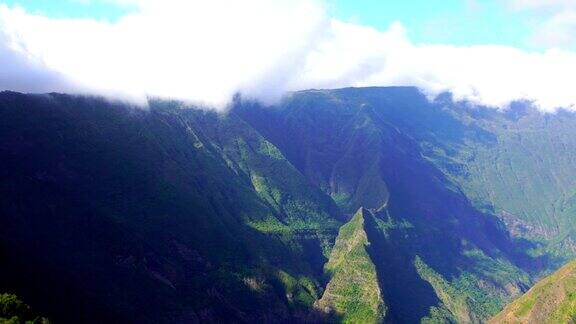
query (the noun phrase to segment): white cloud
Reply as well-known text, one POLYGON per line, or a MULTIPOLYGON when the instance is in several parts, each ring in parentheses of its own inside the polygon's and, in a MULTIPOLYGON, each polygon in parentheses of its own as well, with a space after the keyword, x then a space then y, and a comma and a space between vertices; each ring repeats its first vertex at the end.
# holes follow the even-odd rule
POLYGON ((566 10, 557 13, 546 19, 538 26, 532 37, 532 41, 536 44, 548 47, 562 47, 573 48, 576 44, 576 10, 566 10))
POLYGON ((287 81, 286 77, 299 69, 311 47, 318 41, 318 35, 325 32, 329 23, 322 3, 317 1, 297 0, 268 1, 264 0, 230 1, 223 0, 203 1, 179 1, 175 0, 153 1, 137 1, 140 10, 113 23, 81 19, 52 19, 27 13, 22 10, 0 5, 0 21, 3 31, 18 42, 22 53, 42 60, 48 67, 63 74, 89 91, 121 94, 128 98, 143 100, 148 95, 201 101, 213 105, 222 105, 237 91, 243 91, 250 95, 254 92, 258 95, 277 95, 287 81))
POLYGON ((432 96, 445 91, 452 91, 456 98, 503 108, 515 100, 529 99, 544 110, 551 111, 558 107, 573 108, 576 103, 576 93, 570 87, 576 83, 576 53, 552 49, 544 53, 531 53, 504 46, 483 46, 461 47, 445 45, 416 45, 411 42, 401 24, 397 23, 384 32, 354 23, 347 23, 329 18, 323 2, 312 0, 181 1, 129 0, 115 0, 138 6, 139 10, 113 23, 88 20, 63 20, 31 15, 19 9, 0 6, 0 26, 4 36, 0 37, 0 64, 11 67, 8 72, 0 73, 0 88, 22 91, 57 91, 100 94, 143 102, 148 95, 181 99, 223 108, 236 92, 268 102, 276 101, 284 92, 312 88, 328 88, 356 86, 414 85, 432 96))
POLYGON ((530 9, 565 9, 576 8, 576 1, 572 0, 504 0, 511 8, 519 10, 530 9))
POLYGON ((38 92, 61 91, 67 91, 74 89, 74 85, 68 82, 65 77, 54 71, 52 71, 41 62, 31 57, 27 57, 16 49, 12 47, 12 41, 4 34, 0 32, 0 89, 8 89, 16 91, 38 92))
POLYGON ((534 31, 530 39, 531 43, 537 46, 549 48, 551 47, 576 49, 576 0, 504 0, 511 10, 529 13, 532 18, 531 24, 534 31))
POLYGON ((571 109, 576 103, 576 95, 571 87, 576 81, 576 53, 558 50, 550 50, 543 53, 529 53, 511 47, 486 45, 482 46, 461 47, 445 45, 414 45, 407 37, 401 24, 394 24, 385 32, 379 32, 369 28, 334 21, 332 26, 333 38, 327 39, 309 58, 304 81, 300 79, 298 85, 302 87, 383 86, 381 85, 417 86, 432 97, 448 90, 459 100, 467 100, 477 104, 499 107, 505 107, 515 100, 530 100, 543 110, 552 111, 559 107, 571 109))

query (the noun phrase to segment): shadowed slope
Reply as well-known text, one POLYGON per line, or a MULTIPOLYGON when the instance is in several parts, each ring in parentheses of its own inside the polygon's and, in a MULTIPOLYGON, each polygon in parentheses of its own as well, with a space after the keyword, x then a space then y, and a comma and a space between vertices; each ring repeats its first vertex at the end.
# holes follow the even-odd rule
POLYGON ((269 318, 289 319, 307 317, 319 290, 318 279, 339 225, 337 209, 329 198, 308 183, 277 149, 234 115, 224 116, 192 109, 183 110, 178 103, 153 102, 149 112, 97 99, 53 94, 40 96, 0 93, 0 154, 3 158, 0 173, 0 227, 1 285, 16 292, 42 313, 58 322, 133 322, 260 321, 269 318))

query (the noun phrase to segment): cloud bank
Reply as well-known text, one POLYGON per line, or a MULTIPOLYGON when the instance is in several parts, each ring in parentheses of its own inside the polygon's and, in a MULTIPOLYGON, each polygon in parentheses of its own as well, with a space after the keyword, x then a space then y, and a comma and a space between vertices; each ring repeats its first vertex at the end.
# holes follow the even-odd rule
MULTIPOLYGON (((543 53, 527 52, 510 47, 489 45, 465 47, 436 44, 413 44, 400 22, 383 31, 331 18, 325 4, 319 0, 252 0, 238 1, 216 0, 208 1, 158 0, 107 0, 135 6, 137 10, 112 23, 87 19, 57 19, 31 14, 17 7, 0 6, 0 89, 27 92, 47 92, 52 91, 101 95, 144 104, 149 96, 178 99, 223 109, 236 93, 271 104, 287 92, 312 88, 334 88, 350 86, 417 86, 431 96, 450 90, 457 99, 495 107, 505 107, 515 100, 529 100, 546 112, 559 108, 574 109, 576 105, 576 92, 570 88, 576 83, 576 53, 553 48, 543 53)), ((532 7, 541 2, 534 0, 524 2, 532 7)))

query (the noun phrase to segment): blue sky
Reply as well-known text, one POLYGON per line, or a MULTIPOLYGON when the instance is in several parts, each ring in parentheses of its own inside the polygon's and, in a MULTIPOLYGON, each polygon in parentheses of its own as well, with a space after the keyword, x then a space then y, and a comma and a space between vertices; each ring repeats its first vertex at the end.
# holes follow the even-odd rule
POLYGON ((333 0, 331 9, 338 18, 346 20, 351 20, 383 30, 387 28, 393 21, 400 21, 406 28, 411 39, 417 43, 437 43, 457 45, 491 44, 508 45, 523 48, 531 47, 527 40, 530 35, 529 21, 531 17, 524 12, 508 10, 503 1, 499 0, 409 0, 405 1, 359 0, 355 1, 347 0, 333 0))
MULTIPOLYGON (((392 22, 399 21, 406 27, 410 39, 416 43, 438 43, 456 45, 496 44, 501 45, 508 45, 523 49, 536 50, 541 48, 529 42, 535 17, 533 12, 508 10, 504 0, 404 0, 400 1, 382 0, 329 0, 329 11, 336 18, 371 26, 379 30, 386 30, 392 22)), ((33 13, 39 13, 56 18, 95 18, 101 20, 113 21, 134 9, 127 6, 116 5, 109 1, 87 0, 0 0, 0 3, 11 5, 17 4, 33 13)))
POLYGON ((0 2, 12 6, 17 5, 32 13, 42 14, 55 18, 92 18, 111 21, 115 20, 133 9, 125 5, 121 6, 111 2, 95 0, 0 0, 0 2))

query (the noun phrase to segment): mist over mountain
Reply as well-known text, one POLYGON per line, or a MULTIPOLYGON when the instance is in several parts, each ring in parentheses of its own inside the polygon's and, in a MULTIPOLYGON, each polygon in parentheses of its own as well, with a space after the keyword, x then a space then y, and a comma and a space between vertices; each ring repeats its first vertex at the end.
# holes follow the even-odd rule
MULTIPOLYGON (((377 86, 416 86, 432 99, 445 92, 451 92, 456 100, 502 109, 519 100, 529 101, 543 111, 553 112, 559 109, 574 109, 576 97, 570 85, 576 83, 576 53, 573 48, 557 44, 537 49, 520 47, 504 43, 497 37, 491 41, 459 44, 414 40, 412 30, 400 20, 393 19, 379 28, 353 19, 334 16, 335 0, 246 0, 239 2, 223 0, 204 1, 172 0, 94 0, 80 1, 54 0, 86 5, 102 3, 125 13, 113 19, 98 19, 91 17, 52 16, 42 11, 31 10, 12 0, 0 4, 0 57, 4 68, 0 73, 0 89, 24 92, 59 92, 100 96, 146 106, 149 98, 176 99, 222 111, 227 109, 236 94, 270 104, 277 104, 287 92, 312 89, 377 86)), ((532 37, 545 39, 547 44, 557 37, 564 43, 573 44, 573 6, 563 1, 488 0, 486 13, 496 12, 492 1, 500 7, 509 2, 512 11, 558 12, 532 37)), ((472 20, 469 12, 464 12, 466 19, 454 16, 455 27, 436 26, 440 17, 435 16, 425 30, 448 35, 462 29, 468 19, 472 20)), ((475 34, 494 27, 475 26, 464 38, 473 38, 475 34)), ((412 11, 414 17, 435 9, 434 4, 412 11)), ((491 35, 505 37, 512 31, 505 29, 494 31, 491 35)), ((472 11, 480 11, 481 2, 469 1, 472 11)), ((526 22, 513 27, 535 25, 533 16, 526 22)))
POLYGON ((517 323, 576 323, 576 91, 576 2, 572 0, 408 0, 404 1, 290 0, 0 0, 0 324, 97 323, 410 323, 436 324, 517 323))
POLYGON ((439 322, 478 323, 490 319, 542 277, 575 256, 574 236, 576 115, 568 110, 546 115, 528 104, 518 103, 503 111, 456 102, 447 93, 431 101, 415 87, 302 90, 271 106, 237 97, 226 114, 198 108, 178 101, 152 100, 147 110, 99 98, 52 93, 39 95, 4 92, 0 93, 0 228, 0 289, 17 295, 37 313, 53 321, 94 323, 123 321, 144 323, 237 322, 390 322, 394 323, 439 322))

